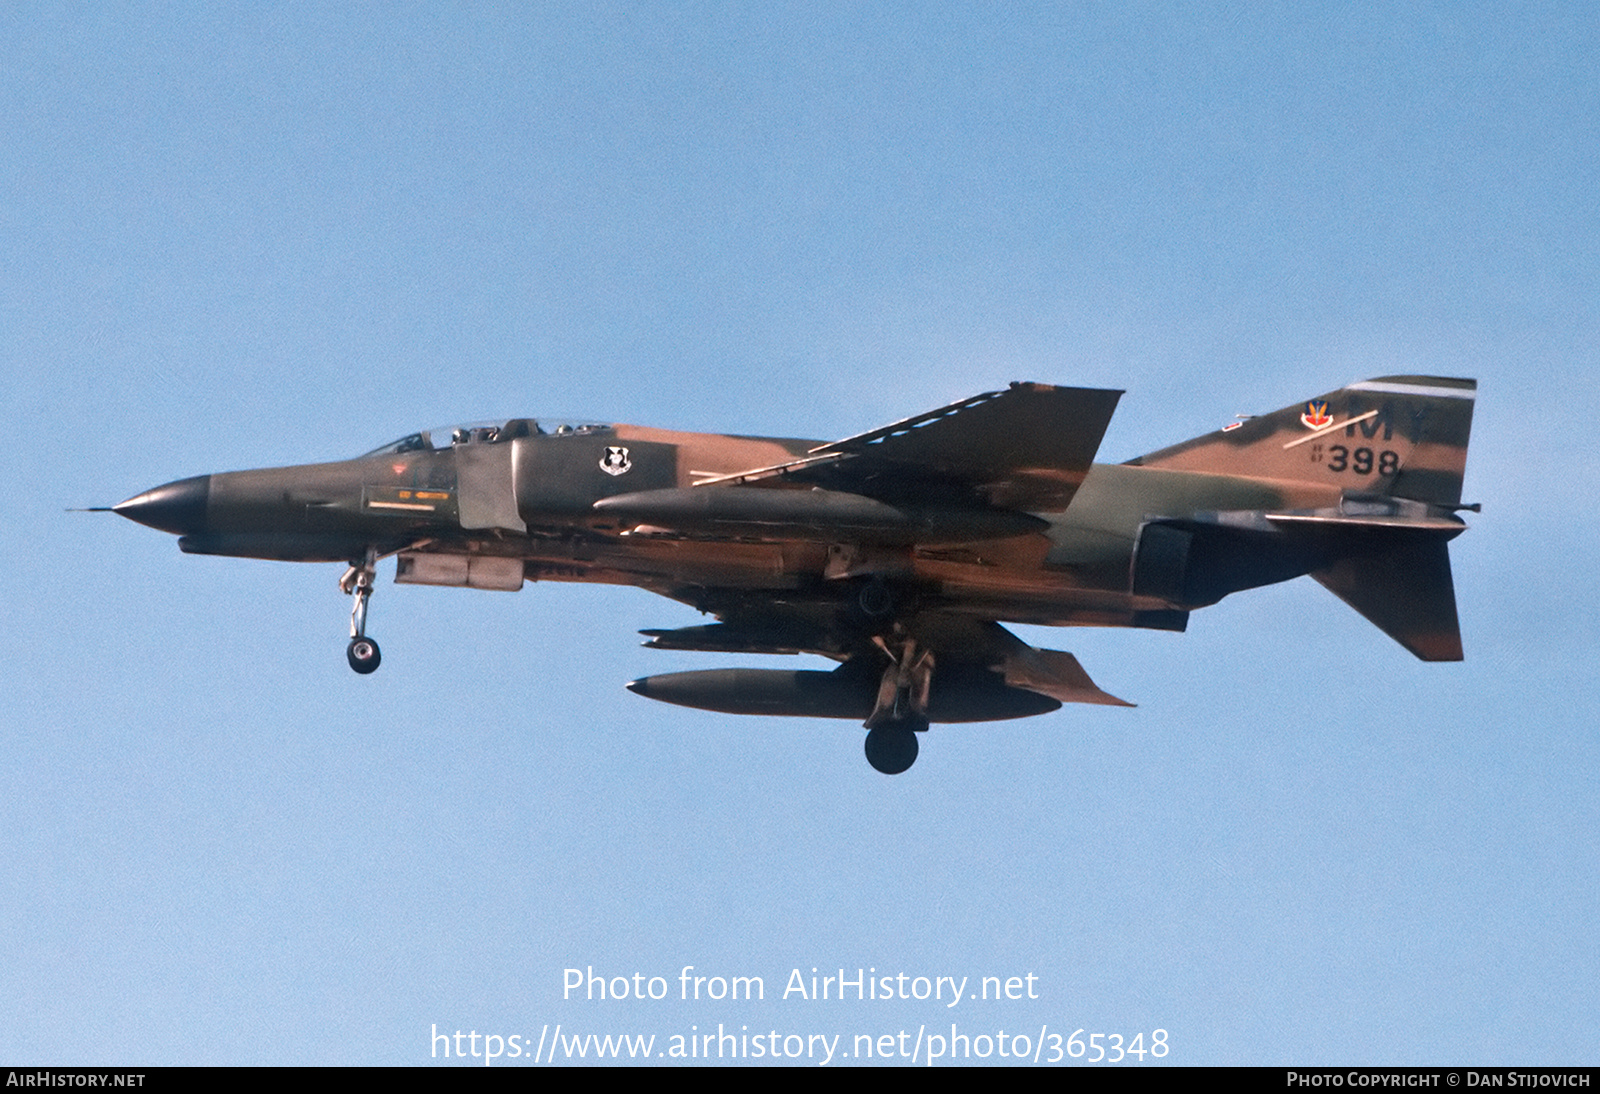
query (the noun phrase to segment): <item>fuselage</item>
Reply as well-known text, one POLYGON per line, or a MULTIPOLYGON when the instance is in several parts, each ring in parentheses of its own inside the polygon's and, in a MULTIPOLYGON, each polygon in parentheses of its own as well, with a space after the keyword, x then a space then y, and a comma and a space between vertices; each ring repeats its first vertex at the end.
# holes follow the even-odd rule
POLYGON ((365 627, 379 559, 394 555, 396 582, 510 591, 537 580, 633 585, 696 607, 716 622, 644 633, 651 648, 753 654, 816 654, 837 662, 836 669, 719 669, 648 676, 628 685, 645 698, 722 713, 860 719, 869 761, 882 773, 903 772, 917 756, 916 735, 933 723, 1023 718, 1073 704, 1128 706, 1095 684, 1071 652, 1034 648, 1002 623, 1185 629, 1190 612, 1241 590, 1310 575, 1421 660, 1454 661, 1463 657, 1447 543, 1463 530, 1460 498, 1476 383, 1465 379, 1394 375, 1357 383, 1116 465, 1093 462, 1121 392, 1017 382, 835 442, 678 432, 626 425, 552 425, 521 419, 416 433, 353 460, 197 476, 147 491, 114 507, 122 516, 177 534, 185 552, 349 564, 338 585, 353 598, 347 661, 358 675, 376 671, 382 654, 365 627))
MULTIPOLYGON (((368 553, 403 556, 399 580, 514 589, 525 579, 635 585, 714 611, 721 598, 759 590, 800 599, 829 597, 851 579, 878 578, 915 590, 944 610, 1007 621, 1052 625, 1181 626, 1172 590, 1141 588, 1134 566, 1142 529, 1151 521, 1215 520, 1217 514, 1337 506, 1339 485, 1265 480, 1125 465, 1095 464, 1064 512, 1026 515, 940 508, 936 501, 890 505, 855 495, 778 484, 701 486, 803 457, 818 441, 688 433, 625 425, 583 426, 545 433, 524 419, 500 426, 456 431, 446 444, 421 433, 354 460, 206 475, 158 487, 116 507, 125 516, 177 534, 187 552, 297 561, 356 562, 368 553), (495 577, 474 582, 466 563, 405 565, 406 556, 464 556, 495 577), (521 577, 506 578, 509 560, 521 561, 521 577)), ((1302 574, 1316 559, 1281 566, 1302 574)))

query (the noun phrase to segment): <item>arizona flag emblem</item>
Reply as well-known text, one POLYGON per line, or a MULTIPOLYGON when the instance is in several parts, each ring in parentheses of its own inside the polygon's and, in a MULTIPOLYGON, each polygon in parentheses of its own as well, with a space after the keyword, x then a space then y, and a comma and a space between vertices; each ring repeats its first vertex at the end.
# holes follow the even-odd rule
POLYGON ((1300 419, 1307 428, 1314 429, 1319 429, 1331 423, 1333 419, 1328 412, 1328 403, 1324 401, 1309 401, 1300 419))

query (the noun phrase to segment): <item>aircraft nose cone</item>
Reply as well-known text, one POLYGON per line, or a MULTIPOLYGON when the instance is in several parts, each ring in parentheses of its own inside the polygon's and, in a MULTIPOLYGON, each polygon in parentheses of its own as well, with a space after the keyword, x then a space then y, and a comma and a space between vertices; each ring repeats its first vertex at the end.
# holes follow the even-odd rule
POLYGON ((205 530, 207 505, 210 487, 210 475, 202 475, 172 482, 141 493, 112 507, 113 511, 126 518, 153 528, 180 535, 196 534, 205 530))

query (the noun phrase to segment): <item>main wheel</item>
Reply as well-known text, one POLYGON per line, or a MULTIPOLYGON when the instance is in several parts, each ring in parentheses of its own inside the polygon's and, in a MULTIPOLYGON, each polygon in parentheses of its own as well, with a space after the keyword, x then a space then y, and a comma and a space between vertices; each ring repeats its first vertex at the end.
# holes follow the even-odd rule
POLYGON ((916 733, 909 729, 893 726, 885 726, 868 731, 864 745, 866 757, 873 768, 884 774, 898 774, 910 768, 918 757, 919 747, 916 733))
POLYGON ((351 668, 359 674, 370 674, 378 668, 381 662, 381 653, 377 643, 373 639, 366 637, 352 639, 347 649, 347 659, 351 668))

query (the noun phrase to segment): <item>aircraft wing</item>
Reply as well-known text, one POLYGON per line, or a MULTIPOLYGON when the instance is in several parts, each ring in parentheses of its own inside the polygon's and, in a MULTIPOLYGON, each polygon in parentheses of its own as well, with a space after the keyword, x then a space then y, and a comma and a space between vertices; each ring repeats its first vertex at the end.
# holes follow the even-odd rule
POLYGON ((897 662, 911 671, 924 664, 931 674, 931 693, 923 697, 932 721, 978 721, 1039 714, 1067 703, 1132 706, 1098 688, 1071 653, 1032 647, 996 622, 939 612, 919 612, 893 642, 869 636, 865 630, 770 605, 727 613, 720 623, 670 630, 645 630, 647 648, 773 654, 816 653, 842 663, 831 673, 785 670, 712 670, 651 677, 629 686, 639 694, 673 703, 726 711, 860 718, 869 720, 882 700, 883 675, 897 662))
POLYGON ((1034 383, 1013 383, 1006 390, 988 392, 864 433, 816 447, 798 460, 701 481, 696 487, 800 482, 895 503, 913 499, 955 506, 972 505, 1030 512, 1064 511, 1090 468, 1122 391, 1060 387, 1034 383))

